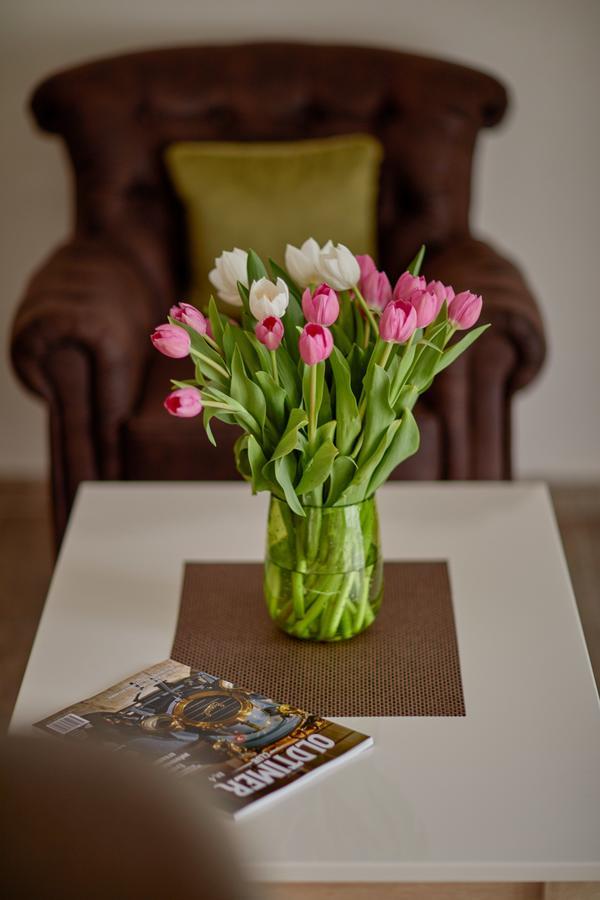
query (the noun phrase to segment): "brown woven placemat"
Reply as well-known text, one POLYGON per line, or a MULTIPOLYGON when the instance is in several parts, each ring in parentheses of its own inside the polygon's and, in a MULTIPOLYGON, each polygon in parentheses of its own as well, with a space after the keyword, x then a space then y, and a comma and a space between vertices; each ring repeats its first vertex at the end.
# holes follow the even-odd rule
POLYGON ((251 563, 186 563, 179 618, 172 652, 173 658, 204 671, 218 675, 273 698, 323 716, 465 716, 465 708, 449 579, 446 562, 386 562, 384 598, 380 613, 372 627, 352 640, 335 643, 313 643, 290 638, 277 629, 268 617, 262 593, 263 565, 251 563))

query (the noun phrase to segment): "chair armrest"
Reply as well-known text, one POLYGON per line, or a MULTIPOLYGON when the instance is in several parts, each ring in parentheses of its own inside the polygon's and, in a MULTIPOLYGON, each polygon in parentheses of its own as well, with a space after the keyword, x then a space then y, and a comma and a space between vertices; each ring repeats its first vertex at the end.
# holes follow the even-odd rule
MULTIPOLYGON (((15 317, 12 339, 12 357, 15 368, 25 385, 51 403, 57 402, 53 373, 57 366, 49 360, 64 351, 79 351, 91 372, 92 396, 90 400, 96 430, 112 429, 128 415, 136 401, 150 345, 148 337, 156 307, 151 291, 135 267, 121 251, 104 242, 76 239, 57 249, 32 277, 15 317)), ((68 371, 62 381, 68 384, 68 371)))
POLYGON ((500 255, 486 243, 469 238, 450 243, 426 258, 426 272, 428 277, 453 285, 457 292, 468 289, 483 296, 484 303, 481 322, 491 322, 493 327, 481 338, 481 348, 495 336, 503 335, 515 349, 515 362, 507 387, 509 395, 528 384, 539 371, 545 358, 546 344, 543 323, 538 306, 523 277, 515 265, 500 255))

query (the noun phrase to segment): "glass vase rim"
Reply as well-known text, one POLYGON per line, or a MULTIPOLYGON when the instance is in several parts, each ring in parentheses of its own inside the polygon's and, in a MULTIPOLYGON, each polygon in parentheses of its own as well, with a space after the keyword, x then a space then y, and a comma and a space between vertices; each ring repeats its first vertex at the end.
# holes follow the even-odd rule
MULTIPOLYGON (((373 495, 360 501, 334 506, 320 505, 304 504, 300 504, 304 510, 319 510, 327 512, 339 511, 355 507, 359 507, 368 503, 374 502, 376 498, 376 491, 373 495)), ((269 494, 271 501, 276 501, 287 506, 293 513, 294 511, 290 506, 287 501, 270 492, 269 494)))

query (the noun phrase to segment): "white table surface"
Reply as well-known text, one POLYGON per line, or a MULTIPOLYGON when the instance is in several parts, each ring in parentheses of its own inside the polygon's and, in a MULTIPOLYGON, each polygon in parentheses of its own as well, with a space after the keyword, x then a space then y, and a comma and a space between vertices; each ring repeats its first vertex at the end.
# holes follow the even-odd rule
MULTIPOLYGON (((600 880, 600 707, 548 492, 539 484, 393 484, 378 492, 385 558, 449 560, 467 714, 464 718, 357 718, 337 720, 375 736, 374 749, 235 826, 253 878, 278 881, 551 881, 600 880)), ((14 732, 169 655, 176 621, 184 560, 259 560, 263 557, 267 496, 252 497, 244 484, 93 483, 81 486, 10 727, 14 732)))

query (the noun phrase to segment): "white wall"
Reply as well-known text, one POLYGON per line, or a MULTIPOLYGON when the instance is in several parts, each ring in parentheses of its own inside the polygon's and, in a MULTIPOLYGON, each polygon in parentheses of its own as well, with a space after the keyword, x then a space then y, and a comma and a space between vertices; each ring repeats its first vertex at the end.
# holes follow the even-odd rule
MULTIPOLYGON (((96 56, 142 47, 182 43, 287 38, 397 46, 461 61, 496 73, 510 86, 514 105, 505 126, 484 135, 480 146, 473 217, 476 229, 519 259, 543 305, 550 339, 550 361, 541 379, 516 402, 516 457, 518 474, 566 478, 583 478, 600 476, 599 354, 600 298, 595 288, 600 257, 597 241, 600 130, 598 118, 600 0, 373 0, 362 4, 355 0, 168 0, 50 0, 5 0, 2 11, 0 120, 3 128, 4 156, 0 169, 3 228, 0 266, 3 282, 0 317, 3 346, 7 345, 11 317, 29 271, 69 229, 68 176, 57 141, 34 133, 24 107, 30 88, 49 71, 96 56)), ((20 389, 5 357, 0 363, 0 474, 41 474, 46 462, 44 413, 40 404, 20 389)))

